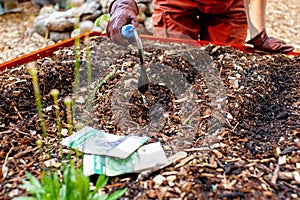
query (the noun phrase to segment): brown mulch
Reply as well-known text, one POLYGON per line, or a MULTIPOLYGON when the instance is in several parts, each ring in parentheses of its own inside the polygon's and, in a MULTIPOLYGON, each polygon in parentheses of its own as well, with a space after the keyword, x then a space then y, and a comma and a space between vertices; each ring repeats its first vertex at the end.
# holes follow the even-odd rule
MULTIPOLYGON (((153 82, 144 96, 139 93, 136 86, 139 74, 138 61, 138 54, 134 46, 124 48, 111 43, 106 38, 94 37, 90 43, 92 59, 92 88, 115 68, 117 72, 97 91, 86 124, 114 134, 134 134, 150 124, 155 128, 163 123, 163 127, 151 130, 150 142, 160 141, 169 157, 179 151, 186 152, 169 165, 161 169, 138 175, 130 174, 112 178, 109 184, 105 189, 109 192, 124 186, 129 188, 123 199, 277 199, 296 199, 300 197, 299 185, 300 181, 300 120, 300 56, 287 56, 280 54, 256 54, 244 53, 231 47, 224 47, 209 45, 202 49, 189 49, 186 45, 176 44, 165 44, 157 42, 145 42, 146 65, 150 80, 169 80, 169 85, 153 82), (184 130, 179 125, 185 120, 184 109, 190 110, 190 104, 184 104, 187 100, 169 88, 185 89, 185 85, 191 88, 197 112, 185 121, 191 126, 184 130), (208 53, 215 65, 203 72, 194 63, 203 63, 208 53), (221 99, 214 99, 211 93, 221 98, 223 91, 226 98, 222 100, 226 105, 218 113, 214 106, 221 99), (165 120, 156 122, 151 116, 156 111, 161 114, 159 108, 163 108, 165 120), (177 71, 186 81, 181 81, 180 76, 175 82, 171 77, 175 76, 177 71), (221 77, 223 86, 216 88, 218 77, 221 77), (217 129, 210 127, 216 120, 218 125, 223 125, 217 129), (203 55, 198 62, 194 55, 203 55), (163 76, 168 73, 173 75, 168 79, 163 76), (211 74, 213 79, 207 79, 207 74, 211 74), (206 147, 209 140, 211 148, 206 147), (164 66, 170 66, 166 72, 164 66), (128 109, 130 115, 125 115, 128 109), (214 80, 210 84, 207 80, 214 80)), ((24 170, 28 170, 37 176, 41 174, 42 165, 50 160, 45 146, 42 153, 36 146, 36 140, 41 140, 45 143, 40 129, 31 80, 25 65, 1 72, 0 93, 0 162, 1 167, 0 178, 0 199, 8 199, 25 193, 16 187, 24 177, 24 170)), ((59 153, 58 136, 52 99, 49 93, 54 87, 60 91, 59 105, 63 128, 67 128, 66 110, 63 101, 64 97, 72 95, 74 82, 74 57, 73 48, 64 48, 54 53, 51 57, 39 60, 37 64, 39 71, 39 80, 48 135, 47 141, 51 148, 50 153, 56 164, 63 162, 59 153)), ((87 86, 85 49, 82 45, 81 63, 79 97, 85 98, 87 86)), ((75 122, 81 121, 85 102, 77 98, 75 122)), ((142 130, 141 134, 150 133, 142 130)), ((63 137, 67 136, 64 131, 63 137)))

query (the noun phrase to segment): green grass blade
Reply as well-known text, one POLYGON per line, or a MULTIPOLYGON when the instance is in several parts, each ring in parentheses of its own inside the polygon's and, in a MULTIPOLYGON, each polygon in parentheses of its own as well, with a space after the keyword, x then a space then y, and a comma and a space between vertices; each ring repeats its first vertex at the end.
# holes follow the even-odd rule
POLYGON ((106 185, 108 181, 108 177, 107 177, 103 174, 99 175, 99 176, 96 183, 96 187, 95 191, 97 192, 100 188, 102 188, 106 185))
POLYGON ((25 197, 18 197, 12 199, 14 200, 39 200, 37 198, 33 197, 29 197, 23 196, 25 197))
POLYGON ((124 188, 119 190, 118 190, 109 195, 106 199, 107 200, 116 200, 123 196, 127 190, 129 188, 124 188))

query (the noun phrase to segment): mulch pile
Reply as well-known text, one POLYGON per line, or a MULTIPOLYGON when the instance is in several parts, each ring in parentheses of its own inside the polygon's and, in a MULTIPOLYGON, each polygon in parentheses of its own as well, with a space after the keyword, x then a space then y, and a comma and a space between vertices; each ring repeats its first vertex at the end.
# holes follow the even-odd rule
MULTIPOLYGON (((129 188, 124 198, 129 199, 294 199, 300 198, 300 119, 300 56, 287 56, 280 54, 271 54, 245 53, 231 47, 210 45, 196 49, 180 44, 165 44, 154 41, 145 41, 146 68, 151 83, 147 92, 143 95, 137 90, 137 80, 139 76, 138 53, 135 46, 124 48, 116 45, 101 37, 95 37, 90 40, 92 77, 87 76, 87 59, 85 45, 81 45, 80 79, 76 101, 74 122, 85 120, 85 124, 117 135, 143 135, 147 133, 150 138, 149 142, 161 142, 168 156, 178 156, 173 162, 161 169, 137 175, 131 174, 112 178, 104 190, 110 192, 125 186, 129 188), (115 72, 96 92, 88 113, 84 116, 89 88, 96 88, 98 83, 115 69, 115 72), (90 77, 92 84, 87 84, 90 77)), ((63 100, 74 93, 74 66, 75 62, 73 48, 69 47, 54 52, 52 56, 37 61, 39 82, 42 95, 43 107, 48 136, 44 138, 40 128, 31 79, 25 65, 20 66, 0 72, 0 168, 0 199, 8 199, 25 193, 17 187, 25 176, 24 170, 28 170, 39 178, 43 164, 59 167, 62 160, 59 153, 59 139, 55 118, 55 109, 50 92, 54 87, 60 91, 59 101, 60 113, 63 127, 62 136, 67 137, 67 114, 63 100), (44 144, 42 152, 36 144, 37 139, 51 146, 50 155, 44 144)), ((70 152, 65 148, 62 153, 70 152)))

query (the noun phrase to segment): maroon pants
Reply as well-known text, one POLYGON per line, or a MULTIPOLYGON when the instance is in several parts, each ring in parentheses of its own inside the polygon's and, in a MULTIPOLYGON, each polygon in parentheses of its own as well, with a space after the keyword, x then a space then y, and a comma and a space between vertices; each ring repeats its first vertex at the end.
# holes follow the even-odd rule
POLYGON ((154 8, 154 12, 152 16, 153 20, 154 36, 164 37, 187 38, 198 39, 207 41, 228 43, 235 44, 244 44, 247 34, 247 20, 243 0, 153 0, 154 8))

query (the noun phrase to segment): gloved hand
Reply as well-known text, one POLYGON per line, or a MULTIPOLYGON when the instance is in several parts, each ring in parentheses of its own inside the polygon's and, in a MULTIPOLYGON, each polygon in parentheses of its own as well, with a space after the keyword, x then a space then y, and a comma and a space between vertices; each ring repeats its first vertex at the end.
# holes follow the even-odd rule
POLYGON ((110 6, 110 18, 107 27, 107 34, 110 39, 115 43, 125 46, 129 44, 128 40, 123 37, 121 33, 121 29, 124 25, 131 24, 137 28, 138 27, 138 23, 136 19, 136 17, 139 11, 136 2, 133 0, 115 0, 110 6))
POLYGON ((288 45, 283 41, 282 40, 271 37, 268 37, 266 30, 264 30, 252 39, 246 42, 249 44, 252 44, 257 49, 272 52, 284 53, 288 53, 294 50, 293 46, 288 45))

